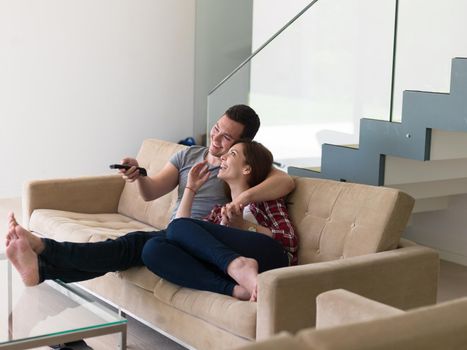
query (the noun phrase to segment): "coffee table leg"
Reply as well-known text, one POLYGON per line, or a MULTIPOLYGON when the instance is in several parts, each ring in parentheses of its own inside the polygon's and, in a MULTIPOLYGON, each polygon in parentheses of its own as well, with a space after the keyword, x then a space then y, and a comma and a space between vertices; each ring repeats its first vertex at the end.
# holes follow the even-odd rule
POLYGON ((121 333, 121 335, 119 347, 122 350, 126 350, 127 339, 127 335, 126 326, 125 328, 121 333))

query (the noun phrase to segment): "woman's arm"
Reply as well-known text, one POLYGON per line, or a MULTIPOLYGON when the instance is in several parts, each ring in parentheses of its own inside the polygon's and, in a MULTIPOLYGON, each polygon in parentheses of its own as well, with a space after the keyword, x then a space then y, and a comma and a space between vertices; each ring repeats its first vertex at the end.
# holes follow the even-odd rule
POLYGON ((179 207, 175 216, 176 218, 185 217, 191 217, 192 207, 193 201, 196 194, 200 187, 208 180, 210 173, 207 166, 207 161, 203 161, 193 166, 188 175, 187 184, 184 191, 179 207))

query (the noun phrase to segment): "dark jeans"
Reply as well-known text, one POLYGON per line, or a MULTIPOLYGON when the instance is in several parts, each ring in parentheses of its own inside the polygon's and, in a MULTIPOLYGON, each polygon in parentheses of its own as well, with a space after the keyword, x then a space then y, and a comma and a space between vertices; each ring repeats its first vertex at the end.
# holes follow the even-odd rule
POLYGON ((101 276, 108 272, 127 269, 136 266, 142 266, 143 262, 141 256, 145 243, 151 239, 157 237, 165 237, 165 231, 157 231, 149 232, 140 231, 129 233, 116 239, 109 239, 105 241, 88 243, 60 242, 51 239, 43 238, 45 249, 38 257, 39 263, 39 273, 40 281, 48 279, 59 279, 65 282, 73 282, 85 280, 101 276))
POLYGON ((157 236, 148 241, 144 246, 142 256, 144 264, 153 272, 159 276, 181 286, 202 290, 206 290, 232 296, 233 289, 236 284, 226 273, 228 264, 239 256, 253 258, 257 260, 260 272, 280 267, 288 266, 289 262, 287 253, 279 242, 263 234, 228 227, 188 218, 180 218, 171 222, 166 231, 166 236, 157 236))

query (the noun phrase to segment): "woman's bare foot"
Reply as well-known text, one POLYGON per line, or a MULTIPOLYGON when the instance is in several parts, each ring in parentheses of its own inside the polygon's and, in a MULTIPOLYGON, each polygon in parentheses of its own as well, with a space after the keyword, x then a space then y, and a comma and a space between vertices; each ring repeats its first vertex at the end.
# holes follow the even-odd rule
POLYGON ((37 254, 33 250, 30 245, 28 240, 23 233, 19 225, 15 226, 15 235, 12 235, 6 250, 7 257, 19 273, 23 281, 26 286, 33 286, 39 284, 39 274, 37 254))
POLYGON ((251 296, 249 292, 243 287, 239 285, 235 285, 234 289, 233 290, 232 296, 240 300, 245 300, 243 301, 250 300, 251 296))
POLYGON ((249 297, 249 301, 256 302, 257 300, 258 292, 258 288, 256 284, 255 288, 251 294, 250 299, 249 297))
POLYGON ((6 237, 6 246, 8 246, 12 238, 19 238, 15 232, 19 230, 28 241, 32 249, 36 254, 40 254, 44 250, 44 246, 43 242, 40 238, 24 228, 17 222, 13 212, 10 212, 8 216, 8 221, 9 229, 8 233, 6 237))
POLYGON ((258 262, 254 259, 243 257, 238 257, 229 264, 227 268, 227 273, 242 287, 246 289, 248 293, 250 299, 252 294, 256 288, 258 271, 258 262))

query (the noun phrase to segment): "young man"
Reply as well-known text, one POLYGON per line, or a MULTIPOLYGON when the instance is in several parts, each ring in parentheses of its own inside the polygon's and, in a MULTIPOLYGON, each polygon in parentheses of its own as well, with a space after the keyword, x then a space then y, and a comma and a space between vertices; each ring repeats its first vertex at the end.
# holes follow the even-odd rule
MULTIPOLYGON (((50 239, 38 237, 18 225, 12 213, 9 218, 9 228, 6 240, 8 258, 19 272, 26 285, 35 285, 46 279, 60 278, 63 282, 75 282, 97 277, 108 272, 127 269, 131 267, 144 265, 141 256, 145 243, 152 238, 164 234, 163 232, 132 232, 113 240, 89 243, 56 242, 50 239)), ((179 194, 175 214, 187 183, 188 173, 195 164, 205 161, 211 169, 220 166, 220 157, 226 153, 236 140, 243 138, 253 139, 260 125, 258 116, 249 106, 237 105, 228 109, 210 131, 210 147, 193 146, 175 154, 159 173, 143 178, 136 169, 138 162, 132 158, 123 158, 122 163, 135 166, 125 171, 121 171, 123 177, 130 182, 137 181, 141 195, 147 202, 167 194, 179 184, 179 194)), ((251 202, 258 202, 276 199, 284 196, 294 189, 294 182, 290 176, 276 169, 272 169, 266 180, 245 192, 228 205, 225 213, 226 217, 238 215, 242 206, 251 202)), ((225 204, 228 200, 225 195, 223 183, 217 178, 218 168, 205 173, 209 178, 193 197, 192 218, 204 218, 216 204, 225 204)))
MULTIPOLYGON (((200 146, 193 146, 176 154, 164 167, 159 173, 143 178, 136 169, 138 162, 132 158, 123 158, 122 163, 136 166, 126 171, 121 170, 123 178, 130 182, 137 181, 140 193, 146 201, 154 200, 170 192, 179 184, 178 201, 173 213, 176 212, 186 184, 188 173, 192 166, 202 161, 206 161, 210 170, 209 179, 196 195, 193 205, 192 217, 200 219, 207 215, 215 204, 224 204, 228 201, 225 195, 223 182, 217 178, 220 157, 226 153, 236 140, 243 138, 252 140, 258 131, 260 124, 259 118, 253 109, 245 105, 236 105, 229 108, 213 127, 210 133, 210 143, 209 148, 200 146)), ((253 202, 272 200, 285 196, 294 189, 294 182, 288 174, 273 168, 265 181, 249 190, 229 205, 229 210, 238 210, 240 206, 253 202)))

